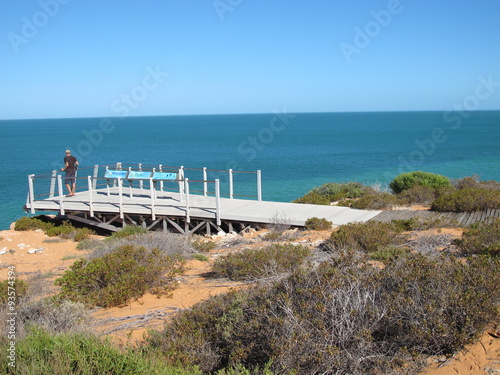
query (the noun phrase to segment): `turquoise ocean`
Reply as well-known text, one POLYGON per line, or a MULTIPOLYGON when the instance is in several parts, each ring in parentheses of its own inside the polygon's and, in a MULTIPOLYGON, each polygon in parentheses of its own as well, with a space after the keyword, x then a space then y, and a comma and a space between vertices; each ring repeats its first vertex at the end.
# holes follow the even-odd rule
MULTIPOLYGON (((292 114, 277 110, 267 114, 140 117, 19 120, 0 120, 0 230, 7 229, 12 222, 27 214, 22 210, 28 193, 28 174, 44 174, 62 167, 65 149, 70 149, 80 162, 81 170, 96 165, 109 165, 121 162, 125 164, 195 168, 206 167, 213 170, 262 171, 263 200, 290 201, 327 182, 345 182, 356 181, 385 188, 394 177, 403 172, 422 170, 457 178, 476 175, 482 180, 500 180, 500 111, 448 112, 306 113, 292 114)), ((235 194, 255 194, 255 174, 235 174, 235 194)), ((210 171, 209 179, 218 178, 227 186, 227 172, 210 171)), ((188 169, 190 179, 201 179, 201 172, 188 169)))

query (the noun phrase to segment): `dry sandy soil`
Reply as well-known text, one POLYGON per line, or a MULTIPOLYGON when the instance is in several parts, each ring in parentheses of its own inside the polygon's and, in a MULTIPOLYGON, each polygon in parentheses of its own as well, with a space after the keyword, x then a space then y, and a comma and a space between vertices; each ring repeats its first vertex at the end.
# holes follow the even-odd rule
MULTIPOLYGON (((140 341, 146 331, 145 327, 160 327, 173 312, 186 308, 209 297, 243 285, 235 283, 204 278, 204 274, 210 270, 210 263, 195 260, 188 262, 188 269, 183 276, 179 278, 179 286, 170 297, 157 298, 149 294, 123 308, 100 309, 94 312, 99 332, 110 335, 119 343, 140 341)), ((77 258, 86 255, 84 251, 76 250, 76 243, 70 240, 62 240, 55 242, 40 231, 17 232, 9 230, 0 232, 0 252, 6 251, 0 258, 0 281, 7 278, 7 266, 14 266, 19 277, 25 279, 35 275, 44 276, 49 279, 54 279, 62 274, 77 258), (40 248, 44 249, 38 253, 33 251, 40 248)), ((421 375, 471 375, 500 374, 500 326, 496 329, 484 334, 479 342, 450 359, 436 358, 429 359, 429 366, 421 375)), ((328 236, 328 232, 310 233, 309 238, 301 237, 299 241, 315 242, 328 236)), ((221 253, 219 248, 216 252, 221 253)))

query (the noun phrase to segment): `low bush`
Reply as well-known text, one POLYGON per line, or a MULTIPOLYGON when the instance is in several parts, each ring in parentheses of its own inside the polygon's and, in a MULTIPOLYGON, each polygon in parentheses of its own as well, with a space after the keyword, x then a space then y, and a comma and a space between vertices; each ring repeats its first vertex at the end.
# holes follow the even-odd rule
POLYGON ((389 246, 384 246, 380 247, 375 251, 369 254, 371 259, 383 262, 388 262, 393 261, 401 257, 406 256, 411 252, 404 247, 392 245, 387 245, 389 246))
POLYGON ((467 254, 478 254, 496 256, 500 256, 500 218, 496 218, 490 222, 479 222, 472 224, 469 228, 465 228, 462 238, 455 241, 463 252, 467 254))
POLYGON ((53 227, 53 224, 45 220, 44 221, 44 217, 32 217, 34 218, 26 217, 22 217, 16 221, 14 226, 14 230, 19 231, 23 231, 40 229, 45 231, 53 227))
POLYGON ((441 175, 428 172, 415 171, 413 172, 403 173, 394 178, 394 179, 389 185, 391 189, 394 193, 398 194, 404 191, 412 188, 419 185, 429 187, 433 189, 444 187, 451 186, 451 183, 448 177, 441 175))
POLYGON ((359 209, 368 209, 377 210, 386 209, 390 209, 399 204, 399 200, 395 195, 385 192, 375 192, 375 191, 364 195, 360 198, 358 200, 348 201, 348 205, 352 208, 359 209))
POLYGON ((295 200, 294 203, 317 204, 324 205, 328 205, 332 202, 348 199, 354 199, 359 198, 368 193, 375 192, 371 188, 356 182, 344 183, 346 184, 334 183, 327 183, 313 189, 309 193, 295 200))
POLYGON ((95 245, 91 244, 93 251, 88 256, 89 259, 93 259, 98 258, 113 252, 119 247, 129 245, 143 247, 149 251, 157 249, 165 255, 182 257, 187 258, 195 252, 195 251, 189 237, 167 232, 147 232, 145 233, 126 236, 121 238, 117 238, 112 236, 103 241, 99 241, 95 245))
POLYGON ((93 230, 89 228, 85 227, 81 228, 76 229, 76 231, 74 235, 74 241, 81 242, 81 241, 89 239, 92 236, 96 234, 97 233, 93 230))
POLYGON ((421 204, 426 205, 432 203, 436 197, 435 189, 429 186, 421 185, 417 185, 407 189, 403 190, 399 195, 398 193, 398 199, 404 204, 421 204))
POLYGON ((28 283, 21 279, 16 278, 15 280, 5 280, 0 283, 0 304, 8 304, 9 296, 14 297, 9 300, 16 302, 25 297, 28 290, 28 283))
POLYGON ((333 223, 325 218, 312 217, 312 218, 307 219, 305 223, 305 226, 307 230, 319 230, 317 231, 326 230, 331 230, 332 228, 333 223))
POLYGON ((335 201, 347 198, 358 198, 366 193, 372 189, 359 183, 355 182, 350 183, 341 184, 339 183, 327 183, 313 189, 310 193, 315 193, 329 198, 331 201, 335 201))
POLYGON ((217 246, 216 242, 207 240, 200 239, 196 239, 191 242, 191 243, 195 250, 203 252, 207 252, 216 248, 217 246))
POLYGON ((269 277, 274 277, 284 273, 290 272, 302 265, 307 257, 311 254, 310 250, 306 247, 289 244, 274 244, 267 247, 258 249, 246 249, 240 252, 231 253, 215 260, 212 270, 213 274, 217 277, 225 277, 231 280, 242 281, 252 280, 269 277))
POLYGON ((320 195, 320 194, 310 192, 305 195, 301 197, 294 200, 293 203, 309 204, 324 205, 330 205, 331 201, 329 197, 320 195))
POLYGON ((477 187, 469 187, 454 191, 451 193, 442 195, 433 202, 431 208, 432 210, 441 212, 445 211, 462 212, 468 212, 485 210, 490 209, 496 209, 500 208, 500 190, 477 187))
MULTIPOLYGON (((7 355, 1 355, 0 360, 0 372, 4 374, 18 374, 45 375, 49 374, 58 375, 77 374, 84 375, 107 374, 140 375, 158 374, 167 375, 174 375, 201 374, 196 368, 182 369, 169 365, 165 361, 156 356, 146 356, 138 351, 129 349, 122 351, 110 342, 90 335, 76 334, 53 334, 37 328, 33 328, 27 337, 16 342, 15 359, 15 372, 10 364, 10 360, 7 355)), ((0 345, 6 348, 10 345, 6 336, 0 336, 0 345)))
POLYGON ((131 236, 139 235, 148 233, 148 229, 141 227, 143 226, 132 226, 130 225, 118 231, 113 233, 108 239, 112 239, 110 240, 124 238, 131 236))
POLYGON ((497 304, 500 299, 498 261, 479 259, 466 263, 450 258, 430 259, 420 255, 409 255, 390 261, 383 269, 369 268, 357 264, 340 267, 340 263, 324 263, 316 270, 298 270, 289 277, 271 285, 216 296, 174 316, 161 332, 152 332, 144 349, 160 353, 170 361, 198 365, 206 373, 212 373, 222 369, 245 368, 248 374, 266 366, 276 373, 316 374, 321 373, 352 374, 415 374, 423 362, 421 355, 446 355, 462 348, 481 333, 487 324, 498 318, 497 304))
POLYGON ((151 250, 138 246, 126 245, 116 249, 112 252, 99 258, 95 258, 89 261, 82 259, 75 262, 62 276, 54 282, 61 287, 61 296, 77 302, 83 302, 90 305, 104 307, 123 306, 133 298, 137 299, 147 291, 159 296, 171 292, 175 285, 175 276, 183 271, 184 260, 179 257, 166 255, 156 248, 151 250))
POLYGON ((398 245, 404 242, 404 238, 392 223, 385 223, 378 221, 369 221, 362 223, 352 223, 340 226, 337 231, 333 232, 330 237, 324 244, 334 249, 344 249, 348 248, 356 250, 360 250, 369 253, 377 251, 380 247, 384 247, 390 245, 398 245))
POLYGON ((73 238, 76 231, 76 229, 69 221, 65 221, 60 225, 54 226, 46 230, 45 233, 50 237, 54 237, 59 236, 59 237, 68 239, 73 238))

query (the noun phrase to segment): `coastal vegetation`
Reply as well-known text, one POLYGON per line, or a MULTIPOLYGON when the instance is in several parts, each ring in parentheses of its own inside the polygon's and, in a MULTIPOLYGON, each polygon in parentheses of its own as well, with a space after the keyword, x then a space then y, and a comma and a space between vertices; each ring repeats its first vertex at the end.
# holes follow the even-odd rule
MULTIPOLYGON (((376 221, 346 224, 334 229, 331 222, 320 218, 308 219, 306 231, 291 230, 286 218, 275 217, 267 229, 251 240, 241 237, 221 243, 217 238, 189 237, 170 233, 150 232, 141 227, 129 227, 105 238, 98 238, 88 229, 75 227, 67 222, 55 222, 43 217, 21 218, 15 225, 16 230, 41 230, 45 233, 81 241, 78 246, 87 251, 54 281, 37 275, 16 280, 17 306, 16 354, 19 374, 234 374, 393 374, 414 375, 423 369, 429 356, 450 356, 476 340, 492 324, 498 324, 500 317, 500 218, 475 223, 458 231, 451 220, 412 218, 385 223, 376 221), (133 346, 121 346, 95 333, 92 311, 123 306, 147 293, 166 296, 174 290, 190 259, 203 259, 211 271, 203 275, 212 282, 232 280, 237 287, 227 293, 216 295, 171 315, 161 329, 151 329, 141 342, 133 346), (300 236, 314 236, 322 233, 321 241, 302 240, 300 236)), ((440 178, 419 179, 416 184, 404 183, 400 192, 383 191, 356 183, 344 184, 330 183, 314 189, 301 199, 305 204, 308 199, 352 206, 414 203, 431 205, 454 201, 461 207, 470 207, 464 197, 471 189, 484 192, 481 205, 479 196, 471 195, 475 207, 495 208, 500 183, 469 178, 446 182, 440 178)), ((4 297, 0 301, 0 320, 7 325, 8 301, 4 297)), ((0 373, 9 373, 10 369, 5 355, 0 360, 0 373)), ((0 283, 1 296, 7 296, 8 280, 0 283)), ((2 333, 0 343, 8 347, 9 339, 2 333)))
POLYGON ((356 183, 341 184, 337 183, 327 183, 312 190, 293 202, 298 203, 347 206, 358 209, 391 209, 398 206, 421 205, 428 205, 432 210, 440 212, 469 212, 500 208, 500 183, 493 181, 481 181, 475 176, 450 181, 448 177, 427 172, 416 171, 399 175, 389 184, 391 191, 386 191, 356 183))

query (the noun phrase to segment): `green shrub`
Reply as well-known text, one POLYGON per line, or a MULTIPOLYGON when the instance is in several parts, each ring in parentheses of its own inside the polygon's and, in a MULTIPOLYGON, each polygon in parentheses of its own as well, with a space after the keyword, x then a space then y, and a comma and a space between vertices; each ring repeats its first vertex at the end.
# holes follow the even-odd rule
POLYGON ((65 221, 60 225, 51 227, 45 231, 48 236, 53 237, 59 236, 59 237, 68 239, 69 238, 74 238, 74 234, 76 230, 76 228, 71 224, 67 221, 65 221))
POLYGON ((81 228, 76 229, 76 232, 74 236, 74 241, 81 242, 81 241, 89 239, 92 236, 96 234, 97 233, 93 230, 89 228, 85 227, 81 228))
POLYGON ((398 194, 415 186, 420 185, 427 186, 434 189, 442 187, 452 186, 450 180, 445 176, 428 172, 415 171, 398 175, 389 185, 391 189, 394 193, 398 194))
POLYGON ((372 189, 356 182, 352 182, 344 184, 334 183, 327 183, 313 189, 311 192, 324 196, 328 197, 332 201, 348 198, 358 198, 366 193, 372 189))
MULTIPOLYGON (((49 374, 58 375, 76 374, 85 375, 109 374, 138 375, 160 374, 165 375, 174 375, 201 374, 194 368, 184 370, 170 365, 157 356, 150 355, 146 356, 137 350, 120 350, 110 342, 93 336, 80 334, 54 334, 35 328, 31 331, 29 336, 16 342, 15 373, 9 365, 9 358, 5 355, 0 356, 0 372, 4 374, 14 373, 18 374, 45 375, 49 374)), ((10 344, 6 336, 1 335, 0 340, 1 347, 8 348, 10 344)))
POLYGON ((37 217, 29 218, 31 217, 22 217, 15 222, 14 230, 19 231, 23 231, 41 229, 44 231, 46 231, 52 227, 53 227, 53 224, 49 222, 43 220, 37 217))
POLYGON ((374 252, 370 253, 370 258, 377 261, 386 262, 393 261, 401 257, 409 255, 409 250, 403 247, 399 246, 391 245, 387 245, 389 246, 380 247, 374 252))
POLYGON ((242 281, 274 276, 291 271, 301 266, 307 257, 311 254, 309 249, 305 247, 288 244, 274 244, 267 247, 258 249, 246 249, 240 252, 232 253, 222 257, 217 258, 214 263, 212 271, 216 277, 226 277, 232 280, 242 281))
POLYGON ((0 283, 0 304, 7 304, 9 300, 9 297, 14 297, 14 299, 11 298, 10 300, 16 303, 19 303, 19 300, 23 298, 27 294, 28 290, 28 283, 22 279, 16 278, 17 279, 5 280, 0 283))
POLYGON ((126 227, 118 231, 113 233, 108 239, 114 239, 125 238, 131 236, 140 235, 148 233, 148 229, 141 227, 143 226, 126 226, 126 227))
POLYGON ((199 239, 195 239, 192 243, 193 247, 198 251, 207 252, 216 248, 217 245, 216 242, 199 239))
POLYGON ((331 230, 332 228, 333 223, 325 218, 312 217, 312 218, 307 219, 305 223, 305 226, 307 230, 319 230, 317 231, 324 230, 331 230))
POLYGON ((374 210, 389 209, 399 204, 398 198, 394 195, 389 193, 383 192, 377 192, 373 191, 375 192, 368 193, 364 195, 360 198, 358 200, 350 201, 350 207, 357 209, 370 209, 374 210))
POLYGON ((118 248, 114 251, 101 257, 88 261, 83 259, 76 261, 65 274, 54 282, 62 287, 61 296, 74 301, 80 301, 90 305, 104 307, 123 306, 131 299, 140 297, 147 291, 159 296, 171 292, 175 284, 175 276, 183 270, 184 259, 166 255, 157 249, 148 250, 143 247, 127 245, 118 248))
POLYGON ((370 253, 377 251, 379 247, 384 247, 390 245, 397 245, 404 242, 404 238, 395 228, 391 223, 385 223, 378 221, 370 221, 362 223, 352 223, 340 226, 337 231, 333 232, 330 237, 324 244, 335 249, 355 249, 370 253))
POLYGON ((468 228, 465 229, 461 239, 456 240, 456 242, 463 251, 467 254, 479 254, 496 256, 500 256, 500 218, 496 218, 490 222, 478 222, 473 224, 468 228))
POLYGON ((392 227, 398 231, 400 232, 407 231, 412 231, 422 229, 422 221, 415 217, 413 217, 409 219, 397 219, 391 220, 392 227))
POLYGON ((398 198, 402 203, 413 204, 431 204, 436 197, 435 189, 431 187, 423 185, 417 185, 405 190, 398 194, 398 198))
POLYGON ((271 285, 216 296, 174 316, 161 332, 153 332, 147 341, 146 350, 158 351, 171 361, 198 365, 206 373, 238 367, 247 369, 251 373, 267 365, 275 373, 317 374, 322 373, 353 374, 390 374, 415 373, 421 361, 420 353, 427 355, 449 354, 462 348, 480 334, 487 325, 498 317, 497 304, 500 299, 498 261, 478 259, 466 264, 454 259, 431 259, 417 255, 408 255, 389 262, 382 270, 354 265, 339 267, 339 263, 324 263, 316 270, 298 270, 289 277, 271 285))
POLYGON ((469 212, 490 209, 496 209, 500 208, 500 190, 484 188, 477 188, 474 187, 470 188, 464 188, 453 192, 449 194, 442 195, 435 200, 432 204, 431 209, 437 211, 469 212))
POLYGON ((301 197, 294 200, 293 203, 309 204, 324 205, 330 205, 331 201, 329 197, 320 195, 316 193, 315 193, 310 192, 305 195, 301 197))

